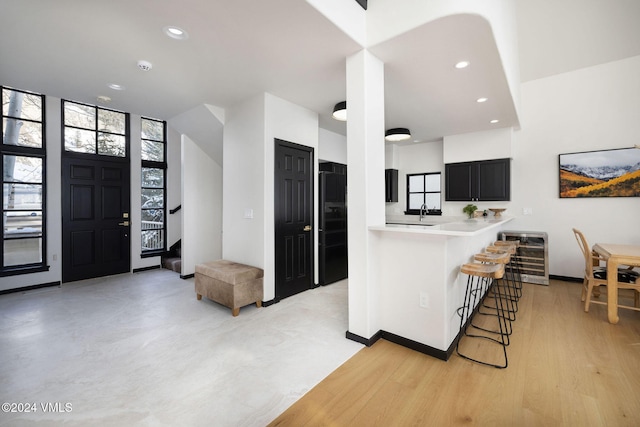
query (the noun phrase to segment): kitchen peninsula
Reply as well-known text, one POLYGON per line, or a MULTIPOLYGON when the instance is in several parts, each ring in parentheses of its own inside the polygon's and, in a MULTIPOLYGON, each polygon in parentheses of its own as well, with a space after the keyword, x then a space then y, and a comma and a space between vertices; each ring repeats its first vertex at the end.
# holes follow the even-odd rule
POLYGON ((380 329, 383 336, 417 350, 445 360, 450 356, 459 328, 459 318, 456 311, 463 303, 467 277, 460 273, 460 265, 473 261, 473 256, 495 240, 505 224, 514 218, 508 217, 492 217, 469 219, 458 217, 425 217, 422 222, 405 217, 387 218, 387 224, 369 227, 372 237, 375 259, 380 260, 375 267, 374 278, 379 297, 380 329))

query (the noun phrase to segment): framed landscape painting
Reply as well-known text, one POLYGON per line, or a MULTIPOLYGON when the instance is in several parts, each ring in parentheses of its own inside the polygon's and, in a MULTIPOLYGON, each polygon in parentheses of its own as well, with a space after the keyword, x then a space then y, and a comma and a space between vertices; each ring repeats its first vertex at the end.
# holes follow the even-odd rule
POLYGON ((624 148, 617 149, 587 152, 559 154, 560 198, 597 197, 640 197, 640 148, 624 148))

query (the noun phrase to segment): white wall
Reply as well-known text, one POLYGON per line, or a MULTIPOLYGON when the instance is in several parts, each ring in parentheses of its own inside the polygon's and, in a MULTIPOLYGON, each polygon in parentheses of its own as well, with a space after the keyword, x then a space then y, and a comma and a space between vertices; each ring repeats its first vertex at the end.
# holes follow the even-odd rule
POLYGON ((243 263, 264 269, 264 205, 265 201, 263 181, 265 173, 264 142, 264 96, 260 95, 249 100, 243 104, 227 110, 223 138, 223 174, 223 259, 243 263), (246 209, 252 210, 253 218, 245 218, 246 209))
MULTIPOLYGON (((224 164, 223 195, 223 258, 262 268, 264 272, 264 301, 275 299, 274 214, 274 182, 274 138, 312 147, 317 151, 318 141, 318 119, 317 114, 284 100, 265 93, 227 111, 224 133, 224 164), (248 209, 253 213, 253 218, 245 218, 248 209)), ((317 183, 314 179, 314 200, 317 200, 317 183)), ((317 175, 317 158, 314 158, 314 176, 317 175)))
POLYGON ((443 156, 443 141, 423 143, 399 146, 401 145, 396 145, 395 156, 397 160, 398 176, 398 202, 394 203, 386 203, 386 215, 403 215, 406 208, 406 174, 421 173, 441 172, 441 183, 443 191, 441 199, 443 212, 445 215, 444 192, 444 164, 442 160, 443 156))
POLYGON ((347 140, 345 136, 321 128, 319 129, 318 152, 317 156, 319 160, 327 161, 344 164, 347 164, 347 140))
POLYGON ((522 84, 522 130, 515 133, 514 149, 516 154, 512 163, 512 199, 508 213, 520 216, 510 225, 515 229, 546 231, 549 235, 550 274, 571 277, 582 277, 583 261, 571 229, 573 227, 583 230, 591 246, 597 242, 640 244, 640 198, 613 198, 559 199, 558 154, 566 153, 630 147, 639 142, 640 124, 640 56, 629 58, 529 82, 522 84), (523 207, 532 207, 533 216, 521 216, 523 207))
POLYGON ((507 158, 513 158, 512 142, 513 138, 513 130, 510 128, 502 128, 458 135, 445 136, 443 143, 443 160, 445 164, 450 163, 507 158))
POLYGON ((222 168, 212 159, 194 142, 186 136, 182 134, 182 267, 181 276, 195 274, 195 264, 217 260, 222 258, 221 236, 222 226, 222 168))

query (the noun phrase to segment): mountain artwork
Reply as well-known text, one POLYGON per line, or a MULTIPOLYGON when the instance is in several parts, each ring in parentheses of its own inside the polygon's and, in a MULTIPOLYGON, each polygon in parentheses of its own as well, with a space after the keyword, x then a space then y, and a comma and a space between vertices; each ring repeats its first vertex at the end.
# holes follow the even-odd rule
POLYGON ((560 198, 597 197, 640 197, 640 148, 628 148, 588 152, 559 154, 560 184, 560 198))

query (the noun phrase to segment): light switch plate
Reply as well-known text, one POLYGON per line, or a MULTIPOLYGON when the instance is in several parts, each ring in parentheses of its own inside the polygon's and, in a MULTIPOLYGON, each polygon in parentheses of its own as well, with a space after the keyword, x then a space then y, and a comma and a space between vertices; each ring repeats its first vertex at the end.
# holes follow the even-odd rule
POLYGON ((245 208, 244 213, 244 218, 247 219, 253 219, 253 209, 249 208, 245 208))

